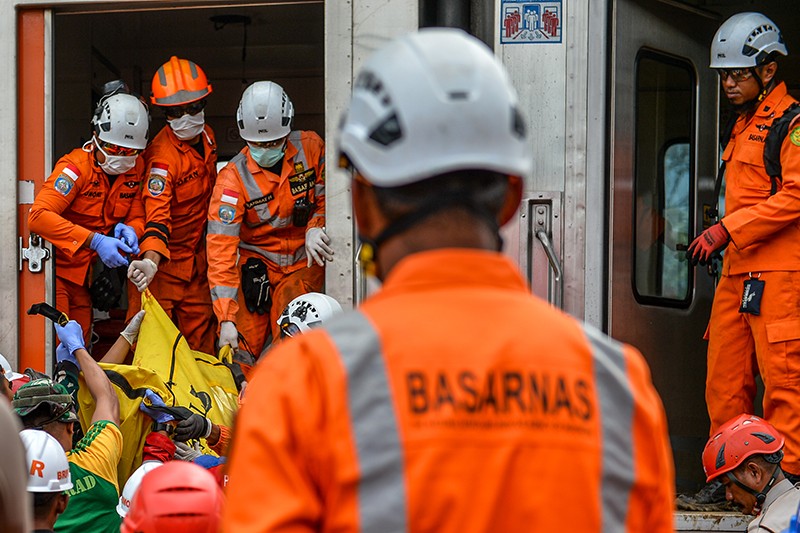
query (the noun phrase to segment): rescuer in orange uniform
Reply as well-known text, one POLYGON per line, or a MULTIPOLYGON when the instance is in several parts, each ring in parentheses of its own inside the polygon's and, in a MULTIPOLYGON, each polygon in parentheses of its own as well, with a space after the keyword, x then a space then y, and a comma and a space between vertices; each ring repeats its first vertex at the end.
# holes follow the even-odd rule
POLYGON ((784 469, 793 481, 800 472, 800 419, 797 415, 800 393, 797 387, 800 371, 800 194, 800 129, 789 130, 780 151, 783 174, 782 184, 773 182, 765 171, 764 142, 771 125, 795 100, 787 94, 786 85, 776 78, 777 55, 788 55, 779 27, 760 13, 740 13, 728 19, 717 31, 712 45, 710 66, 718 70, 724 94, 740 114, 722 156, 725 165, 725 217, 705 231, 690 245, 688 255, 695 262, 706 262, 712 254, 725 248, 721 276, 715 293, 708 331, 708 365, 706 397, 713 435, 723 423, 740 413, 754 413, 755 375, 760 372, 765 387, 763 414, 786 438, 784 469))
MULTIPOLYGON (((208 204, 216 177, 217 147, 213 131, 204 121, 204 106, 212 88, 205 74, 194 62, 174 56, 157 70, 152 82, 151 102, 164 110, 168 124, 154 138, 145 153, 147 165, 146 184, 143 193, 146 216, 145 232, 141 241, 143 259, 132 262, 128 274, 141 292, 148 287, 185 337, 191 348, 207 353, 214 353, 214 335, 216 329, 208 286, 205 235, 208 204)), ((138 304, 129 307, 130 317, 138 311, 138 304)))
POLYGON ((673 532, 673 468, 663 409, 642 356, 532 296, 516 266, 501 252, 500 226, 512 219, 522 199, 523 181, 532 168, 524 122, 506 72, 483 43, 457 29, 424 29, 391 43, 367 59, 355 82, 352 102, 341 124, 339 140, 340 161, 353 167, 353 206, 361 240, 374 251, 374 268, 384 287, 355 311, 338 315, 317 329, 278 344, 257 367, 235 429, 223 531, 426 531, 470 533, 492 531, 673 532))
POLYGON ((209 284, 215 312, 220 324, 220 346, 228 344, 236 350, 240 334, 245 340, 245 348, 258 358, 272 331, 272 340, 280 337, 278 319, 283 309, 296 297, 304 293, 321 291, 324 280, 324 262, 333 256, 325 230, 325 191, 324 142, 313 131, 292 131, 293 104, 280 85, 267 81, 258 81, 244 90, 237 112, 237 122, 240 134, 248 145, 220 171, 208 211, 209 284))
POLYGON ((139 155, 147 144, 149 121, 147 107, 137 98, 129 94, 113 93, 104 96, 99 103, 92 120, 94 132, 91 140, 59 159, 35 200, 29 214, 29 229, 51 242, 56 248, 56 307, 81 325, 88 347, 92 324, 92 302, 89 289, 92 278, 92 267, 98 255, 107 267, 114 268, 128 265, 127 254, 138 253, 138 236, 143 235, 144 211, 139 197, 145 166, 139 155))

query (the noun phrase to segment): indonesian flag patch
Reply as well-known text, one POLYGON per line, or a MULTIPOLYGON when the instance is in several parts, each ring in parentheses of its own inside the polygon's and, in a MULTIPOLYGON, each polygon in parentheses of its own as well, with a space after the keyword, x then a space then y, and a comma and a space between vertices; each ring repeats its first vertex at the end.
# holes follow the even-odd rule
POLYGON ((156 162, 152 164, 150 172, 151 176, 154 174, 162 177, 166 177, 168 172, 169 165, 165 163, 156 162))
POLYGON ((239 197, 240 196, 238 192, 234 190, 230 189, 224 189, 222 195, 220 199, 221 202, 227 203, 235 206, 238 205, 239 197))

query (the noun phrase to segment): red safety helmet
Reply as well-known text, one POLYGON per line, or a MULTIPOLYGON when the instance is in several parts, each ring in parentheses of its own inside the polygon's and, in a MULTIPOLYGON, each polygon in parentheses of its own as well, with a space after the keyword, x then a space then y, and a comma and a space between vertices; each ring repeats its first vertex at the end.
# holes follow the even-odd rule
POLYGON ((707 477, 707 482, 721 475, 734 470, 745 461, 748 457, 759 454, 764 455, 766 460, 771 463, 779 463, 783 457, 782 449, 784 445, 784 437, 767 421, 754 415, 742 414, 730 420, 721 426, 716 434, 711 437, 706 445, 702 455, 703 467, 707 477))
POLYGON ((205 469, 193 463, 181 461, 171 461, 147 473, 143 478, 131 502, 130 509, 121 526, 120 533, 216 533, 221 525, 221 517, 224 500, 224 495, 214 476, 205 469))
POLYGON ((211 94, 212 87, 202 69, 194 62, 172 56, 169 61, 162 65, 156 72, 152 80, 151 101, 154 105, 165 106, 173 106, 182 105, 197 101, 211 94))

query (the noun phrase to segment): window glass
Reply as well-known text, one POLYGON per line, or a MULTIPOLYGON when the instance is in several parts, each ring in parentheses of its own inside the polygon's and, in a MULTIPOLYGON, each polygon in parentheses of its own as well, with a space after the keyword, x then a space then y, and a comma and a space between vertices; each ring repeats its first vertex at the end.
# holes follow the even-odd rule
POLYGON ((695 86, 694 72, 689 63, 651 52, 641 52, 637 60, 636 91, 636 137, 634 225, 634 282, 637 299, 646 303, 674 306, 689 306, 693 270, 685 255, 692 219, 693 205, 692 188, 694 180, 693 161, 694 100, 695 86))

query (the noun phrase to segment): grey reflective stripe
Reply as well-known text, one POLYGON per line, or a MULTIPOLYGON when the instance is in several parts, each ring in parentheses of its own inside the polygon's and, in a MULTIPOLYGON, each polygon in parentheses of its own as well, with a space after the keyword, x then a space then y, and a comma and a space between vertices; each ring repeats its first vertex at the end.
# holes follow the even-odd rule
MULTIPOLYGON (((254 177, 247 167, 247 158, 241 151, 229 162, 234 164, 245 188, 247 194, 248 200, 255 200, 264 196, 254 177)), ((279 225, 275 225, 283 223, 283 219, 278 219, 274 221, 270 221, 272 217, 268 202, 264 202, 249 208, 254 210, 258 216, 261 223, 272 222, 273 227, 284 227, 289 224, 279 225)), ((244 208, 248 209, 246 204, 244 208)))
POLYGON ((602 532, 625 532, 628 512, 628 503, 635 476, 633 452, 633 419, 634 399, 626 371, 623 347, 620 343, 609 338, 591 326, 584 324, 584 330, 593 349, 595 380, 599 405, 602 439, 602 465, 600 493, 602 514, 602 532))
POLYGON ((305 169, 309 168, 301 140, 301 131, 291 131, 289 136, 289 140, 296 148, 298 152, 294 157, 294 162, 301 162, 305 169))
POLYGON ((315 193, 316 197, 320 197, 324 195, 325 193, 325 182, 324 182, 320 180, 315 183, 315 193))
POLYGON ((240 248, 255 252, 282 267, 285 267, 293 265, 299 261, 306 258, 305 246, 301 246, 294 254, 280 254, 268 251, 256 246, 241 242, 239 246, 240 248))
POLYGON ((227 224, 222 222, 210 220, 207 227, 209 235, 216 235, 239 236, 240 232, 240 223, 233 223, 227 224))
POLYGON ((181 90, 174 94, 167 97, 156 98, 156 105, 178 105, 191 103, 205 96, 210 92, 205 88, 197 91, 193 91, 181 90))
POLYGON ((359 531, 366 533, 397 533, 407 531, 407 490, 405 483, 403 456, 388 376, 378 335, 366 317, 358 310, 336 318, 324 326, 337 349, 347 373, 347 388, 349 413, 353 429, 360 475, 357 498, 359 517, 359 531))
POLYGON ((221 298, 228 298, 236 300, 237 298, 238 290, 236 287, 220 286, 215 286, 210 289, 212 301, 215 301, 221 298))

